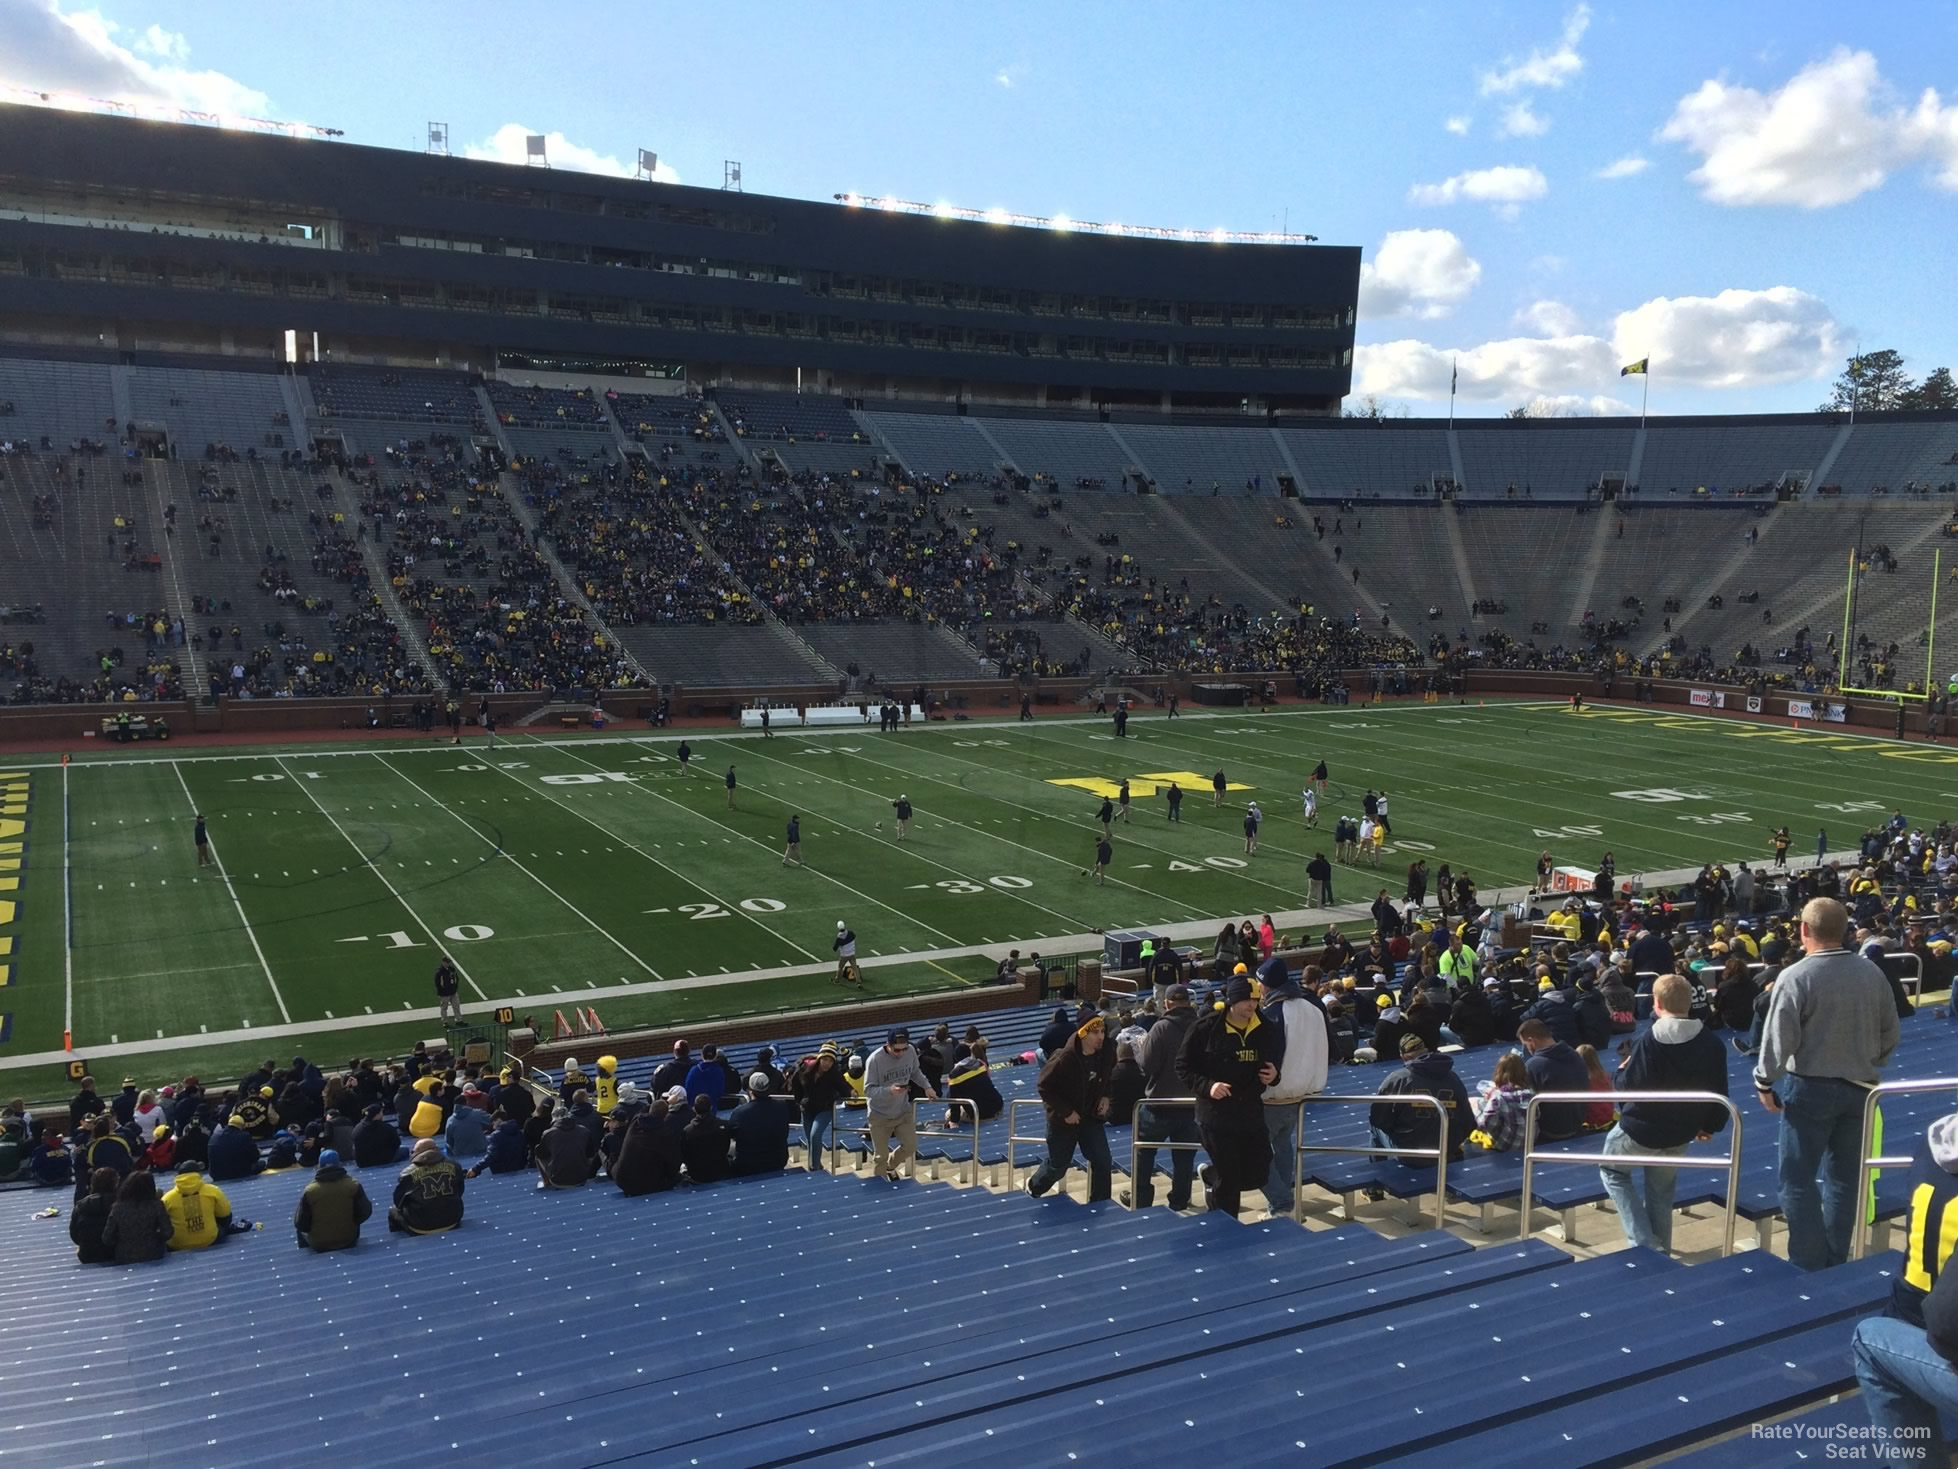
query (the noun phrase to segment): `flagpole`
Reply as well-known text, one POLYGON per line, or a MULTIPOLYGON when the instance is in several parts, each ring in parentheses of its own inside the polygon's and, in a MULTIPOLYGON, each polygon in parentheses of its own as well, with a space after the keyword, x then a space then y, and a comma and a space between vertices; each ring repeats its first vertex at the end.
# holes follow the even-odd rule
POLYGON ((1457 384, 1457 370, 1455 362, 1451 359, 1451 387, 1448 426, 1452 432, 1457 384))
POLYGON ((1645 370, 1641 373, 1642 381, 1641 430, 1646 427, 1647 408, 1649 404, 1649 388, 1650 374, 1648 357, 1645 370))

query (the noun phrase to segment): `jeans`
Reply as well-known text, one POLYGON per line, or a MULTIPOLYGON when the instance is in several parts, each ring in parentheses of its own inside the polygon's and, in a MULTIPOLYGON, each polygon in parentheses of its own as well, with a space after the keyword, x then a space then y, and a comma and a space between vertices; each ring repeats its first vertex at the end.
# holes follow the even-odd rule
POLYGON ((1831 1078, 1807 1078, 1791 1074, 1782 1079, 1778 1092, 1783 1108, 1779 1138, 1779 1195, 1788 1231, 1788 1257, 1798 1268, 1813 1270, 1844 1263, 1848 1258, 1857 1204, 1862 1118, 1867 1093, 1861 1086, 1831 1078))
MULTIPOLYGON (((1672 1168, 1646 1167, 1624 1169, 1601 1166, 1601 1180, 1616 1209, 1630 1244, 1670 1253, 1678 1172, 1672 1168)), ((1605 1154, 1676 1156, 1686 1152, 1686 1144, 1665 1148, 1644 1148, 1631 1139, 1620 1126, 1614 1126, 1603 1143, 1605 1154)))
POLYGON ((1102 1119, 1086 1115, 1079 1123, 1070 1125, 1049 1118, 1047 1129, 1047 1158, 1029 1181, 1029 1192, 1037 1197, 1045 1193, 1064 1177, 1072 1163, 1077 1145, 1088 1166, 1090 1174, 1089 1203, 1111 1198, 1112 1162, 1107 1137, 1102 1119))
POLYGON ((1924 1330, 1897 1319, 1876 1316, 1858 1324, 1852 1342, 1852 1359, 1872 1423, 1885 1437, 1871 1446, 1874 1462, 1940 1466, 1949 1460, 1939 1413, 1958 1415, 1958 1370, 1930 1346, 1924 1330))
POLYGON ((1299 1107, 1295 1104, 1267 1105, 1265 1109, 1265 1124, 1272 1156, 1263 1190, 1268 1209, 1275 1214, 1289 1215, 1295 1206, 1294 1175, 1296 1164, 1296 1143, 1299 1107))
POLYGON ((804 1120, 804 1128, 808 1152, 808 1166, 811 1171, 827 1168, 826 1147, 833 1127, 834 1115, 831 1110, 825 1109, 804 1120))
MULTIPOLYGON (((1199 1131, 1193 1110, 1186 1106, 1156 1109, 1144 1103, 1137 1110, 1134 1135, 1138 1144, 1132 1185, 1134 1205, 1138 1208, 1149 1208, 1154 1202, 1155 1164, 1157 1149, 1145 1145, 1150 1142, 1172 1141, 1196 1144, 1199 1140, 1199 1131)), ((1167 1204, 1173 1209, 1183 1210, 1191 1203, 1196 1164, 1195 1151, 1179 1149, 1170 1151, 1172 1175, 1167 1204)))

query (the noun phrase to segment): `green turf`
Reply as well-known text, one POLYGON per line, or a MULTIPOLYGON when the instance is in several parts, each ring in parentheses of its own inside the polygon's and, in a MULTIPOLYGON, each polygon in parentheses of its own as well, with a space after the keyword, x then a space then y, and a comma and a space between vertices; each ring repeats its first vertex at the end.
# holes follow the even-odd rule
POLYGON ((1418 853, 1472 873, 1484 889, 1526 881, 1539 850, 1587 868, 1609 847, 1624 875, 1766 852, 1774 825, 1791 826, 1797 855, 1812 852, 1818 824, 1842 847, 1880 814, 1952 796, 1958 755, 1858 736, 1632 710, 1570 711, 1558 705, 1412 706, 1136 719, 1122 742, 1101 721, 985 722, 771 737, 691 735, 692 769, 674 760, 678 735, 415 744, 249 753, 138 748, 70 766, 27 759, 29 806, 12 936, 0 1070, 59 1048, 69 1007, 77 1051, 106 1067, 132 1041, 267 1030, 267 1045, 228 1038, 129 1062, 146 1075, 221 1070, 234 1045, 257 1057, 287 1049, 285 1026, 327 1056, 389 1048, 432 1027, 387 1017, 429 1006, 437 948, 458 959, 472 1010, 500 1000, 545 1020, 568 993, 618 991, 594 1001, 609 1026, 799 1007, 838 997, 825 979, 768 975, 826 961, 837 918, 857 929, 863 956, 932 955, 868 973, 873 992, 906 993, 973 982, 1008 945, 1037 949, 1099 929, 1254 916, 1303 906, 1303 864, 1369 784, 1391 793, 1396 840, 1378 872, 1340 872, 1338 899, 1365 903, 1418 853), (1054 781, 1168 773, 1204 776, 1172 827, 1160 797, 1138 798, 1105 887, 1080 875, 1093 856, 1097 796, 1054 781), (1322 756, 1334 781, 1317 833, 1302 828, 1298 791, 1322 756), (201 808, 230 882, 194 865, 190 824, 201 808), (1268 815, 1259 853, 1244 857, 1240 816, 1252 797, 1268 815), (806 869, 780 865, 789 812, 801 813, 806 869), (897 844, 889 802, 905 791, 918 809, 911 841, 897 844), (63 784, 73 905, 73 950, 64 943, 63 784), (1206 777, 1221 766, 1238 789, 1214 812, 1206 777), (737 764, 739 809, 728 811, 721 775, 737 764), (319 1032, 328 1019, 363 1029, 319 1032), (760 970, 758 982, 714 982, 760 970))

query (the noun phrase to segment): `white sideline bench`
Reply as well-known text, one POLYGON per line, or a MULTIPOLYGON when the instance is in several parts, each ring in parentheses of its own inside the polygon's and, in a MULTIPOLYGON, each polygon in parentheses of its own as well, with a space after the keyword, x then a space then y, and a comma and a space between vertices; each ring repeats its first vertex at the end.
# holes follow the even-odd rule
MULTIPOLYGON (((809 707, 799 719, 794 708, 770 708, 770 729, 787 729, 803 727, 867 725, 876 722, 877 704, 864 706, 846 705, 809 707)), ((762 723, 762 709, 745 707, 741 712, 741 727, 751 729, 760 728, 762 723)), ((909 709, 909 722, 924 724, 926 716, 922 707, 914 704, 909 709)))

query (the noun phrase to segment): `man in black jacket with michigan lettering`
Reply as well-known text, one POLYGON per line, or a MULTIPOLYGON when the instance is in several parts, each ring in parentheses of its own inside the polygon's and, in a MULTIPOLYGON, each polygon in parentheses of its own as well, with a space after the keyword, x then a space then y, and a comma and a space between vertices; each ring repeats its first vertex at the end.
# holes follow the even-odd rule
POLYGON ((1224 1009, 1204 1015, 1191 1027, 1176 1057, 1176 1076, 1196 1097, 1200 1134, 1210 1161, 1202 1171, 1210 1209, 1238 1215, 1243 1190, 1260 1188, 1270 1171, 1271 1151, 1262 1102, 1264 1088, 1276 1079, 1283 1048, 1283 1032, 1258 1017, 1253 987, 1247 977, 1236 976, 1227 984, 1224 1009))

